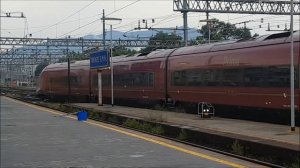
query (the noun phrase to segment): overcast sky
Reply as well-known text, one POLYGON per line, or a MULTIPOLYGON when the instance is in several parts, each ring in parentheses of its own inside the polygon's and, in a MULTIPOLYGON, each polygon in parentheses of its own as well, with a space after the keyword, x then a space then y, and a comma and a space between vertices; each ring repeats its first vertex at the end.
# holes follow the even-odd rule
MULTIPOLYGON (((126 32, 131 30, 138 26, 138 20, 148 19, 148 26, 157 27, 171 27, 182 26, 182 13, 173 11, 173 0, 133 0, 129 1, 125 0, 79 0, 75 1, 67 0, 64 1, 60 0, 53 1, 41 0, 24 0, 20 1, 12 0, 1 0, 1 13, 6 12, 23 12, 27 19, 13 18, 7 18, 1 17, 1 36, 20 37, 30 33, 35 37, 39 37, 60 38, 69 35, 72 37, 80 37, 89 34, 102 34, 102 24, 100 18, 104 8, 106 14, 111 14, 106 17, 113 17, 122 18, 122 22, 110 22, 115 30, 126 32), (154 24, 151 19, 156 19, 154 24)), ((285 23, 289 29, 290 16, 259 15, 223 14, 210 13, 210 18, 216 18, 226 22, 235 23, 252 20, 247 25, 248 28, 253 28, 252 33, 267 34, 271 33, 266 31, 269 22, 272 29, 285 29, 285 23), (261 18, 265 21, 261 24, 261 18), (258 28, 260 24, 263 28, 258 28)), ((206 18, 205 13, 189 13, 188 18, 188 27, 199 28, 204 24, 198 21, 206 18)), ((299 16, 294 17, 295 24, 294 29, 299 30, 299 16)), ((244 24, 238 24, 237 27, 242 27, 244 24)), ((141 22, 141 27, 145 26, 141 22)))

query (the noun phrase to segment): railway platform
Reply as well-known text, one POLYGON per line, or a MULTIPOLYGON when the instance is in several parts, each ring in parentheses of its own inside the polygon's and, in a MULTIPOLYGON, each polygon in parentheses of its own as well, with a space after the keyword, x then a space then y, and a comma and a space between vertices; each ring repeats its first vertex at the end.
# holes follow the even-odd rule
POLYGON ((154 168, 158 168, 162 167, 169 168, 194 168, 205 167, 228 168, 232 167, 237 168, 252 168, 256 167, 262 168, 266 166, 221 154, 179 143, 147 134, 91 120, 78 122, 76 117, 51 109, 0 96, 1 128, 0 126, 1 138, 0 140, 1 144, 0 167, 13 168, 49 167, 88 168, 108 167, 109 168, 118 167, 129 168, 133 167, 154 168))
POLYGON ((178 126, 178 127, 191 129, 196 131, 219 135, 234 138, 240 140, 244 140, 278 147, 293 150, 300 151, 299 141, 300 141, 299 131, 299 127, 296 127, 296 132, 291 132, 289 126, 249 121, 232 119, 228 119, 215 117, 207 119, 200 118, 200 117, 194 114, 190 114, 174 112, 145 109, 129 107, 117 106, 113 106, 109 105, 99 106, 94 103, 74 103, 73 106, 85 109, 91 109, 114 114, 122 116, 126 116, 139 119, 145 119, 158 118, 164 123, 173 126, 178 126))

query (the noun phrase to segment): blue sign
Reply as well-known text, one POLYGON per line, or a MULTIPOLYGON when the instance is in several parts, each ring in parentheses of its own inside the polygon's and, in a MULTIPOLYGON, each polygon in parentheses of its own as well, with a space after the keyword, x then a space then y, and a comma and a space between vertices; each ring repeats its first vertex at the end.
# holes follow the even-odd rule
POLYGON ((102 50, 104 51, 101 51, 90 54, 90 67, 91 69, 100 68, 105 68, 110 66, 109 52, 106 50, 102 50))

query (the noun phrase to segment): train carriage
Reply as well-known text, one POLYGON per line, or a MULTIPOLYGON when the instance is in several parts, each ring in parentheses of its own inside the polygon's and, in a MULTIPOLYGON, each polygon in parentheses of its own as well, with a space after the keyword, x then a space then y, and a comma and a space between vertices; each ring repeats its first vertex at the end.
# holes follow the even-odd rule
MULTIPOLYGON (((155 51, 148 54, 143 54, 127 57, 128 56, 114 57, 113 61, 114 69, 114 98, 117 103, 127 104, 130 102, 134 104, 156 104, 161 103, 183 106, 194 106, 201 102, 208 102, 214 105, 218 106, 234 108, 250 108, 254 111, 259 109, 260 115, 265 113, 264 109, 271 110, 271 115, 276 113, 272 111, 283 111, 287 120, 289 114, 290 102, 290 32, 267 35, 247 40, 240 40, 171 49, 155 51)), ((82 100, 97 100, 98 78, 96 69, 90 70, 88 60, 85 61, 77 61, 71 64, 70 78, 71 84, 71 97, 82 100)), ((47 66, 40 75, 40 81, 37 90, 41 95, 65 99, 68 95, 67 68, 67 63, 58 63, 47 66)), ((299 116, 299 80, 300 76, 299 69, 299 51, 300 45, 299 38, 300 34, 298 30, 294 35, 295 88, 296 106, 297 111, 296 116, 299 116)), ((104 103, 110 103, 111 95, 111 71, 108 67, 107 69, 102 70, 102 80, 104 103)), ((187 110, 186 112, 196 113, 195 108, 191 111, 187 110)))
MULTIPOLYGON (((231 42, 207 45, 203 48, 193 47, 187 47, 179 49, 172 54, 169 58, 169 68, 168 75, 169 95, 174 101, 181 102, 209 102, 213 104, 252 107, 288 109, 290 102, 290 40, 287 33, 280 36, 260 38, 251 41, 239 42, 231 42)), ((299 97, 299 36, 297 32, 295 40, 295 48, 294 52, 295 58, 295 70, 296 104, 299 104, 298 95, 299 97)))

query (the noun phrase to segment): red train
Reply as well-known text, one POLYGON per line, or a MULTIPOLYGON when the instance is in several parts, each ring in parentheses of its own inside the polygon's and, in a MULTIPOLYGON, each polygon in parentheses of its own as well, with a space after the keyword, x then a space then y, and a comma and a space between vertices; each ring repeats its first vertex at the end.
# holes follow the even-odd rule
MULTIPOLYGON (((128 57, 123 56, 114 58, 114 95, 116 102, 119 102, 131 100, 135 102, 162 103, 171 103, 187 107, 195 104, 199 102, 208 102, 214 105, 230 107, 237 107, 261 109, 275 109, 287 111, 290 107, 290 45, 291 37, 289 32, 276 34, 266 35, 244 41, 243 40, 209 44, 156 51, 150 53, 145 55, 139 55, 128 57)), ((72 97, 88 99, 97 95, 97 74, 96 70, 90 70, 89 65, 89 60, 77 61, 71 65, 71 73, 70 77, 71 85, 71 93, 72 97)), ((56 63, 46 67, 41 74, 37 92, 42 95, 59 97, 63 98, 67 96, 68 92, 67 77, 67 63, 56 63)), ((299 113, 299 51, 300 45, 299 38, 300 34, 298 30, 294 35, 295 88, 296 106, 297 116, 299 113)), ((107 69, 102 72, 103 97, 110 101, 110 69, 107 69)))

